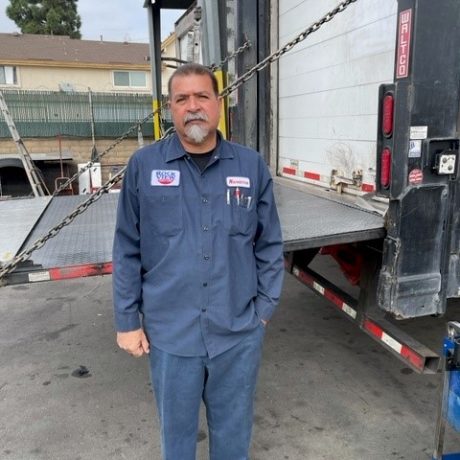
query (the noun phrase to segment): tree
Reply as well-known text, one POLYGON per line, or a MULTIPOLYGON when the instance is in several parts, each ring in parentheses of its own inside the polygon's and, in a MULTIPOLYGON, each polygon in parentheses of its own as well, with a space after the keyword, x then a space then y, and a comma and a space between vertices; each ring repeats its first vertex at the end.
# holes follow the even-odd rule
POLYGON ((81 23, 81 19, 77 11, 77 0, 10 0, 10 4, 6 9, 7 16, 16 23, 23 33, 57 35, 67 35, 73 38, 81 38, 80 29, 81 23))

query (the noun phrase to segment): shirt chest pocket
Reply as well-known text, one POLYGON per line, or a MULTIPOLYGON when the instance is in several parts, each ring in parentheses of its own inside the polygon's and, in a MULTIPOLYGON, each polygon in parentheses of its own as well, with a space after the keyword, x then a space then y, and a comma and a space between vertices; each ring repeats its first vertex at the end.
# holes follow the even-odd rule
POLYGON ((247 207, 247 202, 238 204, 232 200, 230 204, 223 207, 224 213, 223 219, 224 225, 230 235, 234 235, 241 234, 248 235, 255 232, 257 224, 257 215, 254 203, 250 203, 247 207))
POLYGON ((163 188, 155 188, 146 196, 147 207, 146 211, 149 222, 154 232, 162 236, 173 236, 179 233, 183 228, 182 196, 178 187, 165 187, 163 188))

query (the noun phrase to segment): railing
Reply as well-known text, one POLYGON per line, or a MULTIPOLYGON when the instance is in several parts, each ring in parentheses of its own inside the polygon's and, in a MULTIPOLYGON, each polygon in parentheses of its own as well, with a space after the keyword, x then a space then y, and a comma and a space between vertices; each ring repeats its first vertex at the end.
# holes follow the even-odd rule
MULTIPOLYGON (((138 121, 142 119, 152 111, 152 97, 146 94, 102 93, 11 90, 4 90, 3 94, 21 137, 53 137, 57 135, 84 137, 92 137, 91 123, 94 123, 95 136, 99 138, 104 137, 117 137, 138 121)), ((10 138, 10 133, 4 120, 0 114, 0 138, 10 138)), ((142 128, 142 135, 147 136, 153 136, 153 123, 146 123, 142 128)), ((133 138, 138 134, 133 133, 133 138)))

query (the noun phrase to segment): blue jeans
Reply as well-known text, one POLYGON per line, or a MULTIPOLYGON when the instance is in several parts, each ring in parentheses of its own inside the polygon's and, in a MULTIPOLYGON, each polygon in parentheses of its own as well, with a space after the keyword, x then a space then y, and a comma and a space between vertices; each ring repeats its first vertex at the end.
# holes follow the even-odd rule
POLYGON ((253 405, 257 376, 260 362, 265 327, 261 324, 247 337, 231 349, 211 359, 204 357, 183 357, 169 354, 152 346, 149 354, 152 379, 160 420, 163 460, 195 460, 198 429, 200 402, 204 401, 206 409, 209 437, 210 460, 248 460, 253 418, 253 405))

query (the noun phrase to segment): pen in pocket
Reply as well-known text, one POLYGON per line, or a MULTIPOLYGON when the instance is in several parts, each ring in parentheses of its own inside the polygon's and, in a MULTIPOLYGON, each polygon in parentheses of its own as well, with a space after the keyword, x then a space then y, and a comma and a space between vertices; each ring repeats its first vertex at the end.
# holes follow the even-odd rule
POLYGON ((231 189, 227 188, 226 199, 227 205, 230 205, 230 190, 231 189))
POLYGON ((238 206, 240 205, 240 201, 241 195, 239 187, 236 187, 234 194, 236 198, 236 202, 238 206))

